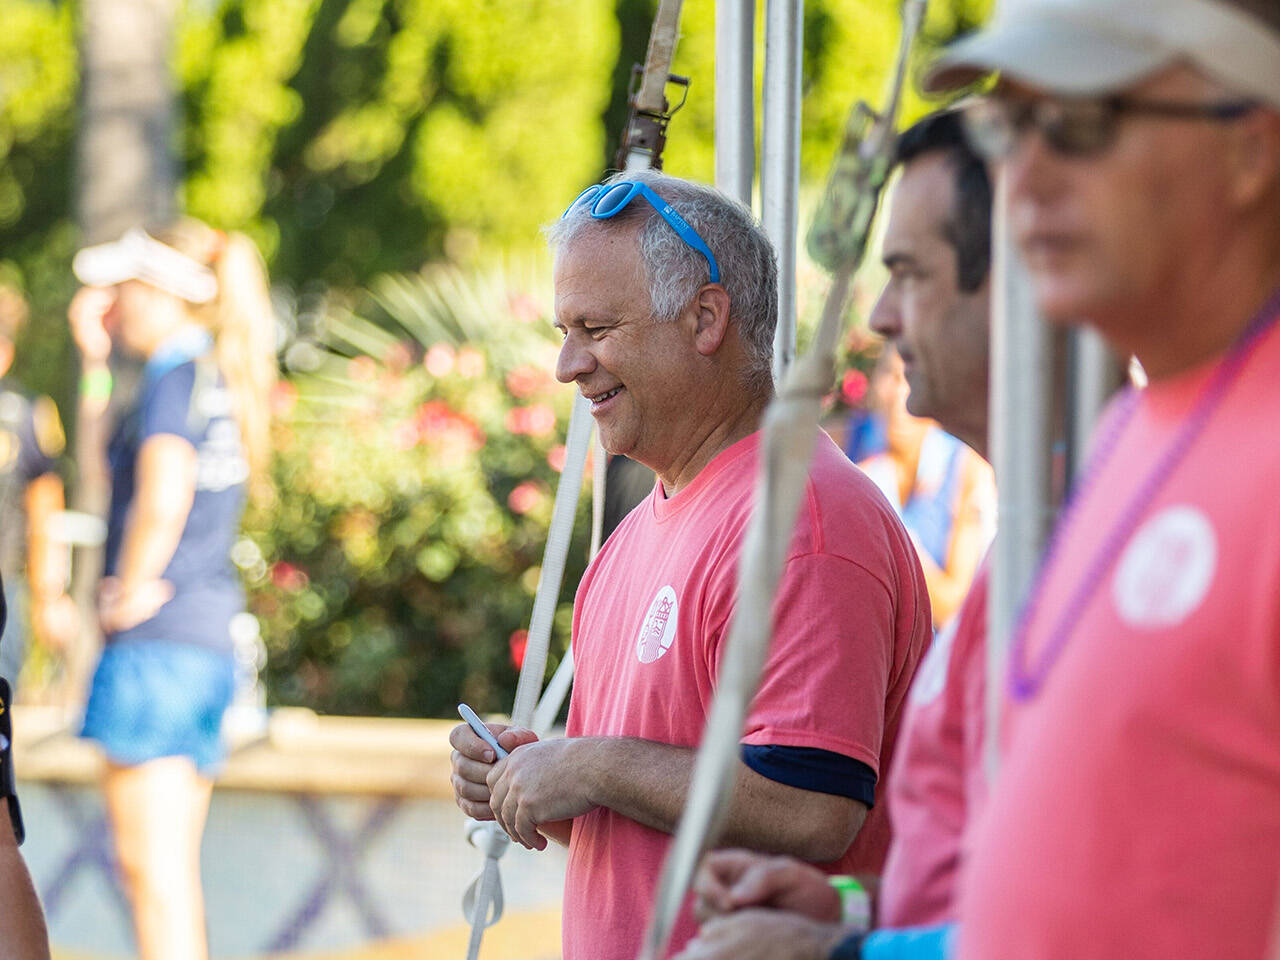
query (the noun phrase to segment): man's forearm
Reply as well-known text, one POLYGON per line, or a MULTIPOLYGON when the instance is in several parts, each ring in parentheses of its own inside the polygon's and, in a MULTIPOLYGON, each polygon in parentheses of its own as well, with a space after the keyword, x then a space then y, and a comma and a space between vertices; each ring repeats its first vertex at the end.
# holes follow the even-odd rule
MULTIPOLYGON (((740 764, 730 811, 716 844, 746 847, 766 852, 785 853, 818 862, 832 861, 843 854, 865 818, 866 808, 851 799, 796 788, 772 781, 740 764)), ((586 754, 582 768, 590 779, 589 794, 592 801, 651 828, 672 834, 684 808, 696 756, 693 750, 636 738, 583 738, 586 754)))

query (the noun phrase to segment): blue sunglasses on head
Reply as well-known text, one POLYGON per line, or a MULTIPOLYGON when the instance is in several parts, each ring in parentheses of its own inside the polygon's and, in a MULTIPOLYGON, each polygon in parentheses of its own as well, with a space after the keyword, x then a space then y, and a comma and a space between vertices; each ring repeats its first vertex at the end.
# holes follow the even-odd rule
POLYGON ((643 197, 676 232, 686 244, 704 256, 708 264, 710 282, 717 283, 720 278, 718 265, 712 252, 697 232, 658 194, 644 183, 636 181, 620 181, 610 184, 597 184, 587 188, 566 209, 562 219, 577 207, 589 205, 588 212, 593 219, 609 219, 621 212, 637 196, 643 197))

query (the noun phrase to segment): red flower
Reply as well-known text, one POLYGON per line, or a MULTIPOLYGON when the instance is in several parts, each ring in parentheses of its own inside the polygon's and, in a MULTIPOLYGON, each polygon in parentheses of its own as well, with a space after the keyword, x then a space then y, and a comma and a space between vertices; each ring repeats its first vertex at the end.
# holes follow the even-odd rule
POLYGON ((848 406, 856 406, 864 400, 868 387, 868 380, 865 374, 856 369, 847 370, 842 378, 841 391, 842 399, 848 406))
POLYGON ((524 629, 518 629, 509 636, 509 645, 511 660, 514 666, 518 670, 522 668, 528 642, 528 631, 524 629))
POLYGON ((565 445, 561 444, 551 448, 547 455, 547 461, 550 467, 558 473, 563 472, 566 463, 567 455, 567 450, 565 445))
POLYGON ((423 362, 426 369, 433 377, 440 378, 447 376, 454 368, 456 357, 455 351, 450 345, 443 343, 437 343, 428 349, 423 362))
POLYGON ((295 592, 305 588, 309 582, 309 578, 306 573, 299 568, 285 561, 280 561, 272 565, 270 573, 272 582, 277 588, 291 592, 295 592))
POLYGON ((486 438, 482 430, 468 417, 455 411, 442 401, 435 400, 422 403, 415 416, 415 422, 421 441, 457 446, 467 450, 476 450, 484 445, 486 438))
POLYGON ((279 418, 286 417, 291 414, 296 405, 298 394, 297 388, 292 382, 285 380, 275 382, 270 394, 270 406, 272 415, 279 418))
POLYGON ((526 293, 510 295, 508 302, 509 310, 514 318, 521 323, 530 323, 535 320, 542 314, 538 302, 530 295, 526 293))
POLYGON ((514 407, 508 411, 505 420, 506 428, 513 434, 537 437, 546 436, 554 430, 556 421, 554 410, 547 404, 539 403, 524 407, 514 407))
POLYGON ((388 348, 383 357, 383 363, 388 369, 397 374, 403 373, 409 366, 412 361, 412 353, 408 344, 402 341, 397 341, 388 348))
POLYGON ((516 398, 525 399, 536 393, 549 383, 549 375, 542 369, 532 365, 523 365, 510 371, 506 376, 505 381, 508 391, 516 398))
POLYGON ((520 515, 524 515, 534 509, 543 499, 543 493, 533 481, 527 481, 520 484, 512 490, 508 498, 508 505, 513 512, 520 515))

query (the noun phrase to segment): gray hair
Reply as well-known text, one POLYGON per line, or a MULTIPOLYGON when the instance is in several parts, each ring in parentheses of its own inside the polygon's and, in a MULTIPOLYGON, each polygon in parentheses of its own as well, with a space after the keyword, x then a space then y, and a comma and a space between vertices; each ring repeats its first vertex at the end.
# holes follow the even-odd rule
MULTIPOLYGON (((650 170, 615 173, 604 182, 640 181, 660 195, 703 238, 719 265, 720 282, 730 297, 730 320, 736 323, 749 363, 748 377, 755 385, 771 384, 771 366, 778 305, 776 258, 770 240, 745 206, 710 187, 650 170)), ((639 225, 639 246, 649 288, 650 306, 655 321, 674 321, 709 277, 709 266, 703 255, 687 244, 649 203, 635 200, 615 217, 598 221, 589 216, 587 205, 570 210, 565 217, 544 228, 552 248, 569 247, 588 229, 616 229, 639 225)))

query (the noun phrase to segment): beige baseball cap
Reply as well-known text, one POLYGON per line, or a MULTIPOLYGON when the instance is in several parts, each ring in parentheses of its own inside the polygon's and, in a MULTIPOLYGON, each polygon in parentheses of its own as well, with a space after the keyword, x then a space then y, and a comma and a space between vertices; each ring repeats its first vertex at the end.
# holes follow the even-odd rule
POLYGON ((1093 96, 1115 93, 1176 62, 1188 62, 1235 91, 1280 109, 1280 0, 1002 0, 987 27, 949 46, 925 73, 924 86, 928 92, 944 92, 966 85, 995 70, 1035 87, 1067 96, 1093 96))
POLYGON ((111 286, 131 279, 144 281, 190 302, 199 304, 211 301, 217 295, 218 285, 214 272, 206 266, 152 237, 139 227, 128 230, 119 240, 84 248, 77 252, 72 263, 73 274, 83 283, 92 286, 111 286))

